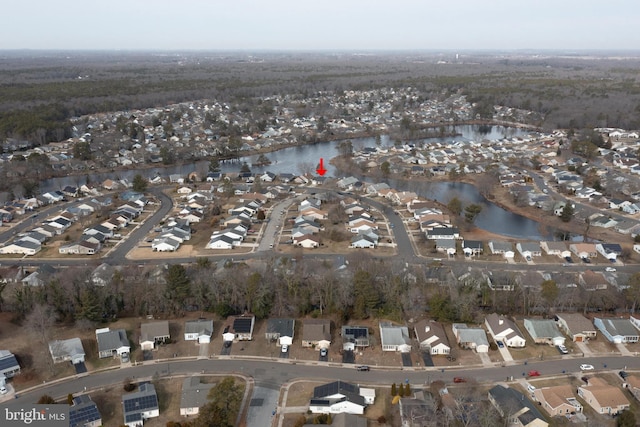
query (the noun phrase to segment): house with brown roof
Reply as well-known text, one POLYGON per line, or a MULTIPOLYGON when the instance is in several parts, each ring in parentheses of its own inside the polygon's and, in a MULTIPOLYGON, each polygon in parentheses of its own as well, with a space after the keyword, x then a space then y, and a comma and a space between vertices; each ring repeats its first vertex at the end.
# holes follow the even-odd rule
POLYGON ((331 324, 330 320, 322 319, 303 319, 302 347, 314 347, 319 350, 321 348, 329 348, 331 341, 331 324))
POLYGON ((574 389, 570 384, 551 387, 538 388, 533 392, 535 400, 539 402, 543 409, 551 416, 567 416, 573 413, 582 412, 583 408, 574 395, 574 389))
POLYGON ((597 377, 590 377, 587 385, 578 386, 578 396, 580 397, 599 414, 615 415, 630 407, 630 403, 620 388, 610 385, 602 379, 597 377))
POLYGON ((446 334, 442 324, 433 320, 423 319, 414 325, 414 331, 421 349, 428 352, 433 355, 445 354, 444 355, 450 354, 451 348, 446 334))
POLYGON ((633 374, 626 377, 625 382, 625 386, 634 397, 636 400, 640 400, 640 375, 633 374))
POLYGON ((577 256, 582 259, 587 258, 593 258, 597 257, 597 252, 595 243, 574 243, 569 245, 569 250, 577 256))
POLYGON ((597 333, 597 329, 592 322, 580 313, 562 313, 557 315, 558 320, 557 321, 559 328, 569 336, 575 342, 583 342, 596 337, 597 333))
POLYGON ((514 321, 505 316, 494 313, 485 317, 485 324, 490 334, 494 339, 496 341, 502 341, 507 347, 518 348, 523 348, 526 344, 526 340, 524 336, 517 326, 514 321))
POLYGON ((608 282, 603 274, 599 272, 595 272, 591 270, 587 270, 579 275, 579 284, 587 291, 604 290, 608 288, 608 282))

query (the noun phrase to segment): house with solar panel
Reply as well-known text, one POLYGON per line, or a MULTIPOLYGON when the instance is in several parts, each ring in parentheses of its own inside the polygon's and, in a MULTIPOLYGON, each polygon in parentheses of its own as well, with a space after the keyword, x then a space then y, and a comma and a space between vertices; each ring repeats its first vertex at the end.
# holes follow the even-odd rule
POLYGON ((196 376, 185 378, 183 382, 180 407, 180 416, 187 416, 196 415, 199 413, 199 409, 205 405, 208 401, 208 393, 215 384, 211 383, 202 383, 200 377, 196 376))
POLYGON ((20 372, 20 366, 14 354, 7 350, 0 350, 0 385, 4 384, 6 378, 11 378, 20 372))
POLYGON ((154 385, 150 383, 141 383, 139 386, 139 391, 131 394, 124 395, 122 399, 124 424, 129 427, 138 427, 143 426, 145 420, 159 416, 159 408, 158 399, 154 385))
POLYGON ((285 345, 292 346, 295 327, 295 319, 289 318, 272 318, 267 320, 267 327, 265 335, 265 338, 270 341, 277 341, 279 346, 285 345))
POLYGON ((369 336, 369 331, 368 327, 363 326, 359 326, 343 325, 341 329, 341 334, 343 342, 343 350, 355 351, 357 347, 358 348, 362 348, 369 347, 370 343, 369 336))
POLYGON ((185 341, 195 341, 200 344, 210 343, 211 337, 213 333, 213 320, 209 319, 197 319, 195 320, 189 320, 185 322, 185 328, 184 337, 185 341))
POLYGON ((73 403, 69 410, 69 427, 98 427, 102 426, 102 421, 100 413, 95 402, 93 402, 89 395, 82 395, 73 397, 73 403))
POLYGON ((320 413, 335 414, 339 413, 356 414, 363 414, 366 407, 375 401, 375 389, 364 388, 342 381, 336 381, 334 382, 319 386, 314 388, 313 396, 310 401, 309 411, 313 413, 320 413))
POLYGON ((110 330, 109 328, 96 329, 96 338, 98 345, 99 358, 105 358, 119 356, 128 355, 130 351, 130 345, 125 329, 110 330))
POLYGON ((239 316, 231 316, 227 318, 227 326, 224 330, 223 337, 223 341, 250 341, 254 337, 252 336, 255 323, 255 316, 252 314, 244 314, 239 316))

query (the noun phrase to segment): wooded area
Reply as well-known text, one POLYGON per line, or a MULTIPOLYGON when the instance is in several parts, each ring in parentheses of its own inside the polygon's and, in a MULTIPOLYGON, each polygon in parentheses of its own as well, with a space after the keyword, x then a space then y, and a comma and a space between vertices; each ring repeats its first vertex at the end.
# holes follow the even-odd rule
MULTIPOLYGON (((407 53, 360 55, 265 53, 254 54, 198 52, 161 55, 141 52, 72 52, 4 52, 0 67, 0 136, 29 139, 38 144, 65 139, 69 136, 69 118, 99 112, 138 109, 197 99, 214 99, 235 104, 241 109, 257 109, 255 97, 284 94, 304 98, 321 91, 337 92, 385 87, 411 86, 423 93, 425 98, 440 98, 456 93, 466 94, 476 105, 477 113, 485 117, 495 104, 535 111, 544 119, 535 124, 548 129, 559 128, 618 127, 628 129, 640 129, 640 85, 638 81, 640 58, 628 57, 609 58, 603 55, 564 57, 516 54, 468 53, 456 59, 454 54, 407 53)), ((407 109, 417 100, 405 99, 407 109)))

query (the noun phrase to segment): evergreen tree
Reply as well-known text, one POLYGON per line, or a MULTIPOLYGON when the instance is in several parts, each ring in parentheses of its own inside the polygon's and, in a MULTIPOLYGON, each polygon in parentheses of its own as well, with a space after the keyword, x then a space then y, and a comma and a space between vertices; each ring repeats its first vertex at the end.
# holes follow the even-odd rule
POLYGON ((191 295, 191 281, 187 274, 185 267, 180 264, 174 264, 169 267, 166 279, 167 281, 165 291, 165 295, 167 300, 173 309, 174 313, 181 311, 187 298, 191 295))
POLYGON ((397 391, 397 387, 395 383, 393 383, 391 387, 391 396, 396 396, 398 394, 397 391))
POLYGON ((132 186, 133 191, 143 193, 146 191, 148 184, 147 180, 140 174, 136 174, 133 179, 132 186))
POLYGON ((569 222, 572 218, 574 213, 573 205, 572 207, 571 203, 566 203, 566 204, 563 209, 560 216, 561 221, 565 222, 569 222))

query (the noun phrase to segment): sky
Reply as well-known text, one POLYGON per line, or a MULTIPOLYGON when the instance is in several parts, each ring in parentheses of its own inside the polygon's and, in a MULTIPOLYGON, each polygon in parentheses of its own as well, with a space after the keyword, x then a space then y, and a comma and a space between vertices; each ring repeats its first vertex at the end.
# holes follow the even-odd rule
POLYGON ((67 0, 22 0, 3 3, 0 30, 0 49, 111 50, 291 50, 300 51, 329 50, 508 50, 521 49, 548 50, 640 50, 640 32, 637 22, 640 17, 640 0, 490 0, 249 0, 111 0, 107 1, 67 0))

